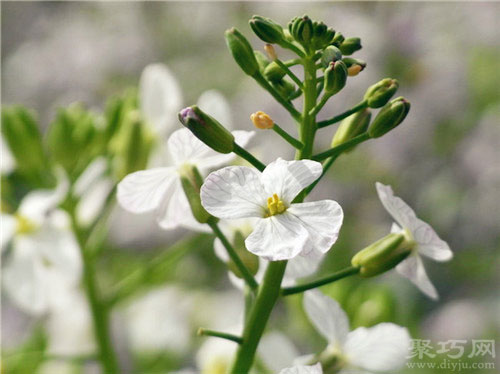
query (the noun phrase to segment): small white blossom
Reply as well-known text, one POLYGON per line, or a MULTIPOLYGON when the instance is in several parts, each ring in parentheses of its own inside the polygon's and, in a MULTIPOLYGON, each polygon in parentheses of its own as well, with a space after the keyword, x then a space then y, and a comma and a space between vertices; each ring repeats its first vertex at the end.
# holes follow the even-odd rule
POLYGON ((438 299, 438 294, 427 275, 420 255, 428 257, 436 261, 449 261, 454 256, 446 242, 440 239, 432 227, 418 218, 413 210, 400 198, 394 195, 392 188, 377 182, 376 186, 379 197, 383 205, 396 222, 392 227, 392 232, 400 232, 406 229, 411 235, 416 244, 410 255, 396 267, 397 271, 412 282, 424 293, 428 296, 434 299, 438 299))
POLYGON ((201 189, 202 204, 209 213, 223 219, 234 219, 252 217, 259 218, 255 228, 245 241, 246 246, 249 251, 270 261, 291 259, 298 255, 318 255, 327 252, 337 239, 343 218, 343 213, 339 204, 332 200, 301 203, 292 203, 293 199, 305 188, 315 181, 322 174, 322 167, 320 163, 311 160, 289 161, 278 159, 266 167, 262 173, 253 168, 240 166, 230 166, 211 173, 206 179, 201 189))
POLYGON ((304 308, 311 321, 317 330, 328 342, 327 352, 338 357, 343 366, 343 372, 349 372, 348 369, 356 369, 363 373, 368 372, 386 372, 399 369, 405 364, 410 342, 410 338, 407 329, 391 323, 382 323, 370 328, 361 327, 349 332, 349 322, 347 316, 336 301, 318 291, 306 291, 304 298, 304 308))
POLYGON ((309 366, 303 366, 301 365, 295 366, 281 370, 279 374, 323 374, 323 371, 320 363, 315 364, 317 365, 309 366))
POLYGON ((36 190, 25 196, 20 205, 15 215, 2 214, 2 252, 10 245, 10 251, 7 255, 3 272, 3 287, 12 300, 21 308, 30 314, 40 314, 46 312, 49 308, 59 304, 63 300, 66 290, 78 285, 82 269, 82 265, 79 247, 71 230, 69 217, 64 211, 57 209, 58 204, 65 198, 68 188, 68 184, 66 180, 59 184, 56 190, 36 190))
MULTIPOLYGON (((175 131, 168 139, 167 148, 171 155, 172 165, 139 171, 128 175, 118 184, 117 197, 119 204, 127 211, 138 214, 155 211, 158 224, 165 229, 172 229, 180 226, 200 230, 206 230, 205 226, 198 223, 194 218, 181 184, 181 175, 186 168, 196 166, 202 175, 206 174, 209 170, 227 163, 235 156, 231 154, 220 154, 215 152, 198 139, 187 129, 183 128, 175 131)), ((244 146, 254 133, 243 131, 234 131, 235 140, 239 145, 244 146)))

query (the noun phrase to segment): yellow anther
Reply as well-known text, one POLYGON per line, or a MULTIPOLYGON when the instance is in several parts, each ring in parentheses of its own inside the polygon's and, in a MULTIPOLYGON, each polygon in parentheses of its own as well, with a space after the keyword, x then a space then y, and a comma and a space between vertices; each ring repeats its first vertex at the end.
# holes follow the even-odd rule
POLYGON ((274 122, 269 115, 268 115, 264 112, 260 111, 258 111, 252 114, 251 114, 250 118, 256 128, 261 129, 270 129, 274 126, 274 122))
POLYGON ((22 216, 18 214, 15 215, 16 221, 16 234, 28 234, 36 230, 37 226, 36 223, 23 216, 22 216))
POLYGON ((277 194, 273 194, 273 196, 268 198, 267 202, 268 210, 268 216, 272 216, 274 215, 283 213, 286 209, 286 207, 283 202, 284 201, 280 200, 277 194))
POLYGON ((271 44, 266 44, 264 47, 264 49, 270 59, 273 61, 277 59, 277 54, 274 48, 271 44))
POLYGON ((351 66, 347 69, 348 73, 348 76, 355 76, 359 74, 363 69, 363 68, 361 65, 355 64, 351 66))

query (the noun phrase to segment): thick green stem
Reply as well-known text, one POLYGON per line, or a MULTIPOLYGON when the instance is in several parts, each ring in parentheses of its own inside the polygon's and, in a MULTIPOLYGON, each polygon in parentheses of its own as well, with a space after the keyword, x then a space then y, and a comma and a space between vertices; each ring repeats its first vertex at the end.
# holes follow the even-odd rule
POLYGON ((250 153, 235 143, 234 144, 233 152, 247 161, 255 167, 261 172, 265 169, 266 165, 264 164, 256 158, 250 153))
POLYGON ((246 322, 243 334, 243 341, 237 352, 235 361, 230 372, 232 374, 240 374, 249 373, 252 366, 258 345, 268 321, 269 317, 280 294, 281 283, 286 267, 287 261, 277 261, 275 262, 270 262, 266 270, 263 282, 258 293, 254 304, 246 322))
POLYGON ((304 104, 301 125, 299 129, 300 141, 304 144, 303 148, 297 151, 296 155, 296 159, 310 158, 312 154, 313 148, 314 138, 316 130, 315 115, 311 112, 316 105, 317 94, 316 83, 316 70, 314 62, 310 57, 304 58, 304 104))
POLYGON ((352 108, 328 120, 318 122, 318 128, 322 128, 338 122, 361 110, 366 108, 367 107, 367 103, 366 101, 362 101, 352 108))
POLYGON ((303 292, 312 289, 328 284, 347 277, 353 275, 358 274, 361 268, 355 267, 349 267, 332 274, 308 283, 303 284, 291 287, 287 287, 282 289, 281 294, 284 296, 290 295, 303 292))
POLYGON ((365 132, 339 145, 319 154, 312 156, 312 160, 321 161, 325 159, 330 157, 334 157, 339 155, 346 150, 353 146, 370 139, 369 133, 365 132))

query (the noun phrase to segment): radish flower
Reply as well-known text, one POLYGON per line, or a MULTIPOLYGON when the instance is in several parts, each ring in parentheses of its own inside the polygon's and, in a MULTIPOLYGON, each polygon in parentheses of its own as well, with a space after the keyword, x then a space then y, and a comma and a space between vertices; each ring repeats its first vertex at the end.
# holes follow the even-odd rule
POLYGON ((317 364, 312 366, 303 366, 301 365, 288 368, 281 370, 279 374, 323 374, 323 371, 320 363, 317 364))
POLYGON ((410 255, 404 260, 396 266, 396 271, 408 279, 413 283, 425 294, 433 299, 438 299, 438 294, 435 288, 427 276, 420 254, 436 261, 442 262, 451 260, 453 254, 446 242, 440 239, 432 227, 418 218, 413 210, 400 198, 394 195, 392 188, 377 182, 376 186, 379 197, 383 205, 396 222, 392 227, 392 232, 400 232, 405 231, 413 238, 415 245, 410 255))
POLYGON ((232 219, 256 217, 258 221, 253 232, 245 239, 245 245, 249 251, 270 261, 287 260, 300 255, 318 255, 327 252, 337 239, 343 218, 343 213, 339 204, 332 200, 301 203, 292 203, 293 199, 305 188, 315 181, 322 173, 321 163, 309 160, 287 161, 279 158, 267 166, 262 173, 252 168, 240 166, 230 166, 211 173, 206 179, 201 189, 202 204, 209 213, 223 219, 232 219))

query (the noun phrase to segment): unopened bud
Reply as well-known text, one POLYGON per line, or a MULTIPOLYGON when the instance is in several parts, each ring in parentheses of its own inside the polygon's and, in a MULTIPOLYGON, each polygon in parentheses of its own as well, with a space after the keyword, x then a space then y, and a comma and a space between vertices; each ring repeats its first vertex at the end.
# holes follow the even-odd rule
POLYGON ((270 62, 266 55, 260 51, 254 51, 254 55, 257 61, 259 68, 260 71, 263 72, 265 68, 269 65, 270 62))
POLYGON ((270 19, 256 15, 251 18, 249 22, 250 26, 256 35, 262 40, 267 43, 272 43, 279 44, 285 39, 282 26, 270 19))
POLYGON ((306 48, 309 44, 313 35, 313 24, 311 19, 306 15, 302 17, 297 17, 291 21, 289 25, 289 29, 290 33, 295 40, 300 43, 306 48))
POLYGON ((354 267, 360 268, 360 275, 364 277, 371 277, 380 274, 393 268, 406 258, 412 251, 416 244, 408 230, 405 230, 399 233, 392 233, 377 241, 359 252, 352 258, 351 263, 354 267))
POLYGON ((262 111, 258 111, 252 114, 251 114, 250 118, 256 128, 261 129, 269 129, 273 128, 274 124, 274 122, 269 115, 262 111))
POLYGON ((368 131, 371 138, 376 138, 381 136, 385 134, 400 124, 404 120, 410 109, 410 104, 407 100, 402 97, 394 99, 384 106, 378 113, 368 131))
POLYGON ((335 32, 333 29, 329 28, 322 22, 318 22, 314 21, 313 24, 313 37, 311 43, 314 49, 322 49, 326 46, 330 44, 335 34, 335 32))
POLYGON ((343 59, 343 60, 347 67, 349 76, 355 76, 359 74, 366 66, 367 65, 365 61, 358 59, 348 57, 344 58, 343 59))
POLYGON ((264 75, 266 79, 272 82, 277 82, 281 80, 284 77, 285 73, 281 67, 274 61, 267 65, 267 66, 264 70, 264 75))
POLYGON ((341 61, 331 62, 329 67, 325 70, 324 75, 324 90, 326 94, 332 95, 338 92, 345 86, 347 78, 348 73, 345 64, 341 61))
POLYGON ((379 108, 385 105, 396 92, 399 86, 398 81, 390 78, 386 78, 369 87, 364 96, 364 100, 368 103, 366 104, 371 108, 379 108))
POLYGON ((203 183, 203 179, 198 170, 195 166, 190 165, 181 169, 181 184, 192 211, 194 218, 200 223, 207 223, 212 216, 205 210, 201 203, 200 193, 200 189, 203 183))
MULTIPOLYGON (((342 121, 337 130, 333 138, 331 145, 333 147, 340 145, 365 132, 368 128, 369 122, 370 122, 371 114, 368 109, 364 109, 348 117, 342 121)), ((353 150, 354 146, 345 151, 353 150)))
POLYGON ((200 108, 195 105, 184 109, 179 112, 179 121, 185 126, 199 139, 208 146, 219 153, 228 153, 232 152, 234 145, 234 136, 215 119, 201 110, 200 108))
POLYGON ((277 54, 272 44, 266 44, 264 47, 264 49, 266 52, 270 60, 274 61, 275 60, 278 58, 277 55, 277 54))
POLYGON ((351 55, 362 48, 360 38, 356 37, 352 37, 346 39, 341 43, 339 48, 343 55, 351 55))
POLYGON ((282 79, 278 81, 270 83, 281 95, 282 96, 287 99, 295 92, 295 84, 285 78, 282 79))
POLYGON ((255 57, 253 49, 248 41, 236 28, 232 28, 225 32, 225 36, 227 45, 233 57, 242 70, 248 75, 253 76, 259 72, 259 66, 255 57))
POLYGON ((333 45, 337 47, 341 47, 340 46, 345 39, 343 35, 339 32, 336 32, 334 37, 331 43, 333 45))
POLYGON ((334 46, 329 46, 323 51, 321 59, 321 63, 324 68, 326 68, 331 64, 329 63, 335 62, 342 59, 342 54, 340 50, 336 47, 334 46))

